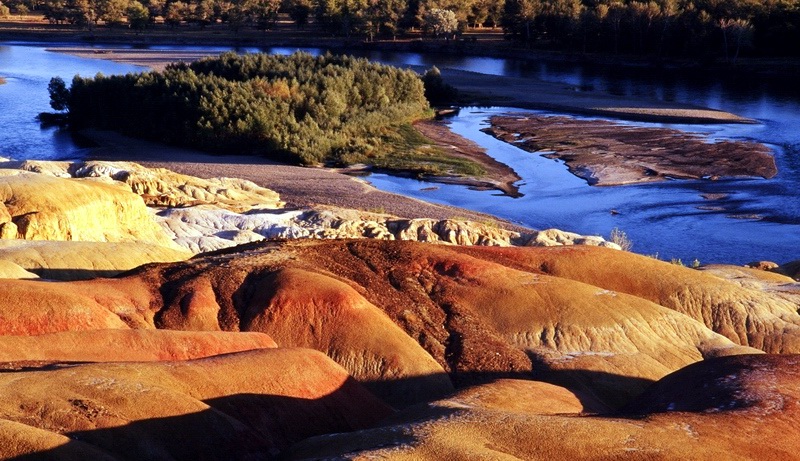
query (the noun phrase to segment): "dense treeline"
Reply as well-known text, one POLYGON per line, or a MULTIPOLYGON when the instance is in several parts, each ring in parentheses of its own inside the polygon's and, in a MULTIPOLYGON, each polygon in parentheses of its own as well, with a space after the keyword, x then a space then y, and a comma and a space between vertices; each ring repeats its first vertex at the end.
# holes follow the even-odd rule
POLYGON ((224 153, 230 152, 260 154, 305 164, 328 162, 343 164, 362 162, 380 164, 385 161, 396 133, 413 120, 427 115, 430 111, 421 79, 414 72, 374 63, 361 59, 328 55, 316 57, 303 53, 286 56, 261 54, 239 55, 227 53, 217 58, 169 66, 165 71, 92 78, 75 77, 66 100, 70 123, 74 128, 89 127, 118 130, 132 135, 224 153))
POLYGON ((193 23, 201 25, 225 23, 235 32, 244 27, 268 29, 274 25, 281 13, 287 15, 301 28, 314 18, 316 32, 368 38, 395 37, 411 30, 420 30, 434 37, 449 37, 470 27, 502 26, 509 37, 530 45, 586 52, 638 53, 665 56, 723 56, 733 60, 741 51, 759 55, 800 55, 800 0, 100 0, 5 0, 14 11, 26 12, 32 9, 42 11, 52 22, 76 24, 91 28, 101 21, 106 24, 124 24, 139 29, 160 21, 170 24, 193 23))
POLYGON ((800 54, 800 0, 624 0, 506 0, 503 20, 504 28, 520 40, 532 42, 545 41, 560 47, 584 51, 602 51, 679 56, 702 56, 717 55, 733 59, 742 51, 767 55, 800 54))

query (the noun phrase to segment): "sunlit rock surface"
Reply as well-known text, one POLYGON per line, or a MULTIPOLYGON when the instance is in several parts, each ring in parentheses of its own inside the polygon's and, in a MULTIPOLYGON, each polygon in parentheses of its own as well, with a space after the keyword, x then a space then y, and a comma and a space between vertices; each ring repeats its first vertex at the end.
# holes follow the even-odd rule
MULTIPOLYGON (((570 414, 551 414, 533 408, 527 411, 518 411, 516 395, 508 396, 504 404, 470 404, 459 398, 441 400, 425 406, 408 409, 380 427, 356 433, 311 438, 295 446, 287 459, 322 459, 344 453, 350 458, 416 460, 475 458, 480 459, 689 459, 696 460, 719 459, 796 459, 800 432, 797 427, 800 367, 797 356, 776 356, 756 355, 729 357, 696 363, 659 381, 622 413, 602 416, 585 416, 570 414)), ((553 402, 553 393, 532 391, 525 399, 553 402)), ((485 386, 490 389, 502 382, 485 386)))
POLYGON ((0 264, 14 264, 24 272, 8 272, 5 278, 26 278, 37 277, 59 280, 80 280, 98 277, 110 277, 150 262, 173 262, 185 260, 193 255, 189 251, 159 245, 140 242, 105 242, 25 240, 0 240, 0 264))
POLYGON ((95 454, 87 445, 114 459, 269 459, 291 444, 309 436, 364 428, 389 415, 390 409, 351 379, 343 369, 319 352, 303 349, 260 349, 196 360, 167 362, 140 362, 87 364, 49 369, 0 374, 0 453, 5 457, 28 455, 60 459, 60 454, 74 451, 95 454))

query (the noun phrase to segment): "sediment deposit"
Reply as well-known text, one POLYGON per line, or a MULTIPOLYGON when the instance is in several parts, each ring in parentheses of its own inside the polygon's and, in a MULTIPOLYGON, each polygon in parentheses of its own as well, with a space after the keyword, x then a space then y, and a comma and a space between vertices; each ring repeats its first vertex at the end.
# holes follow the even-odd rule
POLYGON ((540 152, 549 157, 563 160, 571 172, 593 185, 617 185, 664 180, 670 178, 708 178, 742 176, 770 178, 777 174, 777 167, 768 147, 760 143, 740 141, 721 141, 711 142, 699 135, 672 129, 627 125, 604 120, 591 120, 560 116, 544 116, 529 114, 497 116, 491 118, 491 127, 483 130, 499 139, 511 143, 531 152, 540 152))

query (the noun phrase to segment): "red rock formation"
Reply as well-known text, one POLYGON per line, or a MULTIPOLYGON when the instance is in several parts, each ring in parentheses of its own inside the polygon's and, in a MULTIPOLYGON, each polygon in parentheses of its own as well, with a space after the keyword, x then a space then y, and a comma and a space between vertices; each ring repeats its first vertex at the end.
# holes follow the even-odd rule
POLYGON ((387 416, 390 409, 350 378, 344 370, 319 352, 303 349, 262 349, 191 361, 78 365, 54 369, 0 374, 0 456, 34 452, 37 459, 71 451, 94 454, 87 446, 96 447, 98 451, 122 459, 270 459, 293 443, 309 436, 364 428, 387 416))
POLYGON ((591 247, 537 248, 475 248, 358 240, 354 241, 302 241, 259 243, 205 255, 186 262, 145 266, 121 278, 71 283, 8 281, 0 297, 0 313, 14 329, 5 334, 38 334, 56 331, 107 328, 161 328, 191 330, 254 331, 268 333, 282 346, 310 347, 326 353, 387 401, 399 406, 441 397, 452 389, 446 371, 459 387, 500 377, 535 377, 595 396, 614 406, 643 391, 646 385, 683 366, 707 357, 758 352, 748 346, 790 352, 798 345, 800 319, 791 300, 722 280, 718 277, 624 252, 591 247))
POLYGON ((107 330, 69 331, 32 336, 3 336, 0 340, 0 365, 4 362, 110 362, 187 360, 223 354, 257 349, 278 347, 267 334, 255 333, 203 332, 159 330, 120 330, 107 330))
POLYGON ((296 445, 288 459, 315 459, 345 453, 354 458, 409 459, 455 459, 464 458, 497 459, 546 459, 561 460, 586 459, 726 459, 741 460, 764 459, 797 459, 800 446, 800 430, 796 425, 800 392, 800 361, 797 356, 775 356, 753 355, 720 358, 697 363, 666 377, 634 402, 628 409, 637 413, 637 417, 560 415, 546 414, 534 408, 529 411, 516 411, 515 395, 508 396, 505 405, 469 405, 449 399, 435 402, 424 408, 410 409, 392 418, 391 424, 359 433, 313 438, 296 445))

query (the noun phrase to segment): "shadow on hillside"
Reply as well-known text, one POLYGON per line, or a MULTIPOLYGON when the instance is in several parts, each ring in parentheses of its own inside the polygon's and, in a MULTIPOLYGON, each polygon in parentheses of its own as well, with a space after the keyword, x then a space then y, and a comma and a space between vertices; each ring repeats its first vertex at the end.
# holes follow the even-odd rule
POLYGON ((37 275, 42 280, 65 281, 75 281, 88 280, 98 278, 112 278, 127 271, 119 270, 89 269, 57 268, 37 268, 33 269, 26 269, 27 271, 37 275))
MULTIPOLYGON (((454 382, 457 392, 468 387, 489 383, 501 379, 514 379, 540 381, 567 388, 577 396, 587 413, 596 413, 603 414, 612 413, 642 392, 654 382, 646 379, 588 370, 551 370, 540 366, 532 372, 462 372, 451 374, 450 379, 454 382)), ((379 396, 390 395, 397 397, 398 389, 422 389, 436 375, 427 375, 394 380, 362 382, 370 391, 379 396)), ((416 404, 419 400, 407 397, 405 405, 399 404, 396 397, 392 404, 401 409, 416 404)), ((441 393, 437 396, 429 396, 428 401, 446 398, 449 394, 441 393)))
MULTIPOLYGON (((193 402, 178 397, 174 402, 143 402, 141 410, 132 406, 127 408, 127 413, 114 408, 112 402, 86 398, 68 400, 73 409, 69 417, 83 421, 73 425, 112 425, 149 408, 162 413, 185 411, 186 407, 208 405, 207 409, 171 416, 142 419, 118 426, 65 432, 70 441, 57 447, 8 458, 3 457, 4 447, 0 446, 0 458, 30 461, 43 459, 76 460, 126 459, 133 460, 158 459, 189 460, 250 460, 273 459, 296 442, 317 435, 350 431, 373 426, 386 415, 386 407, 379 406, 357 414, 353 409, 366 404, 354 400, 354 394, 348 391, 346 382, 339 390, 322 398, 308 399, 276 395, 240 394, 193 402)), ((3 427, 3 439, 41 441, 43 433, 31 433, 29 428, 19 425, 25 431, 16 435, 7 427, 3 427)))
MULTIPOLYGON (((364 406, 364 402, 355 402, 346 388, 356 385, 352 378, 337 391, 319 399, 306 399, 275 395, 239 394, 204 400, 209 408, 180 415, 142 419, 117 426, 63 433, 72 440, 57 447, 11 458, 15 460, 68 459, 160 459, 195 460, 276 459, 295 443, 314 436, 412 422, 418 420, 444 417, 459 410, 420 404, 414 405, 386 417, 386 407, 376 407, 356 414, 352 407, 364 406)), ((612 407, 590 386, 599 385, 629 390, 644 388, 650 381, 599 372, 579 371, 548 371, 546 375, 539 373, 475 372, 457 374, 457 381, 471 385, 484 384, 499 379, 543 380, 560 385, 566 385, 577 394, 587 413, 613 413, 612 407)), ((94 425, 112 425, 135 416, 113 409, 113 403, 95 399, 70 399, 73 409, 70 417, 85 420, 79 424, 94 425)), ((418 388, 433 377, 423 376, 389 381, 361 383, 375 393, 392 392, 399 386, 405 389, 418 388)), ((146 412, 148 407, 160 413, 169 412, 170 402, 143 402, 141 411, 146 412)), ((22 432, 18 440, 37 440, 39 435, 22 432)), ((178 397, 173 404, 178 412, 188 405, 178 397)), ((414 443, 411 435, 404 435, 403 443, 414 443)), ((37 369, 43 371, 60 366, 49 364, 37 369)), ((126 411, 133 412, 132 405, 126 411)))

